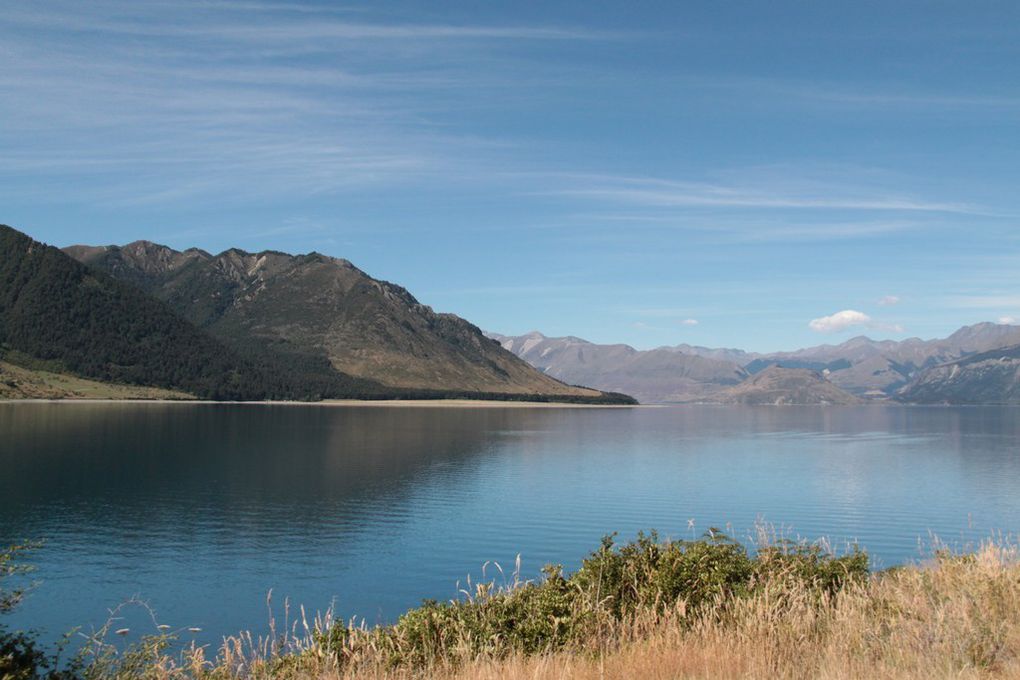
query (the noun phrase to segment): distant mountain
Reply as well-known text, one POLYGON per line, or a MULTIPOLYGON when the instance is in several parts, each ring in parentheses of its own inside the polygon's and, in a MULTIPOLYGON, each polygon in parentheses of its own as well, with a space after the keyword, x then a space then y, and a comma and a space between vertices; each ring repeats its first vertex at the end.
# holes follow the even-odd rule
POLYGON ((243 354, 273 358, 293 364, 314 365, 383 386, 391 391, 442 392, 470 395, 528 397, 600 401, 628 401, 596 390, 571 386, 538 371, 485 336, 476 327, 455 315, 436 313, 401 287, 369 276, 348 261, 319 254, 293 255, 269 250, 253 254, 235 248, 216 255, 197 249, 179 251, 144 240, 122 246, 72 246, 64 251, 85 264, 138 287, 169 305, 184 319, 243 354))
POLYGON ((739 385, 722 390, 713 396, 712 401, 725 404, 770 405, 848 405, 860 403, 860 399, 837 387, 831 383, 819 372, 802 368, 783 368, 773 365, 749 377, 739 385))
POLYGON ((916 403, 973 404, 990 403, 1020 403, 1020 345, 970 355, 962 359, 929 368, 922 372, 897 395, 903 400, 916 403))
POLYGON ((223 399, 306 398, 312 390, 327 389, 337 393, 357 394, 364 390, 376 393, 373 385, 338 374, 322 378, 312 386, 296 385, 286 367, 247 358, 178 316, 170 307, 139 289, 79 263, 56 248, 35 241, 10 227, 0 226, 0 358, 57 373, 67 372, 105 382, 158 387, 206 398, 223 399))
POLYGON ((854 394, 871 398, 890 398, 925 369, 991 349, 1020 343, 1020 327, 986 322, 964 327, 944 339, 924 340, 912 338, 901 341, 875 341, 863 336, 853 338, 839 345, 823 345, 794 351, 763 355, 745 367, 752 373, 768 365, 780 365, 786 367, 802 367, 830 371, 830 380, 838 386, 854 394))
POLYGON ((859 397, 883 400, 902 399, 901 390, 929 369, 979 353, 1002 347, 1020 344, 1020 326, 981 323, 961 328, 947 338, 931 340, 912 338, 901 341, 876 341, 861 335, 838 345, 822 345, 793 351, 764 354, 732 349, 715 349, 685 344, 643 351, 624 345, 599 345, 575 337, 549 338, 536 331, 517 337, 489 334, 508 349, 549 375, 571 382, 579 382, 603 389, 619 389, 648 402, 681 402, 707 400, 720 391, 772 366, 807 369, 821 373, 833 385, 859 397))
POLYGON ((720 361, 725 361, 735 363, 742 366, 746 366, 760 356, 759 354, 731 348, 711 348, 683 343, 675 346, 666 346, 657 349, 686 354, 699 356, 720 361))
POLYGON ((549 338, 536 331, 522 336, 515 337, 489 334, 507 349, 550 376, 570 383, 592 385, 604 390, 630 394, 642 402, 686 402, 703 400, 727 386, 738 384, 748 376, 747 372, 735 363, 682 352, 674 348, 662 348, 646 351, 639 351, 627 345, 599 345, 574 337, 549 338))

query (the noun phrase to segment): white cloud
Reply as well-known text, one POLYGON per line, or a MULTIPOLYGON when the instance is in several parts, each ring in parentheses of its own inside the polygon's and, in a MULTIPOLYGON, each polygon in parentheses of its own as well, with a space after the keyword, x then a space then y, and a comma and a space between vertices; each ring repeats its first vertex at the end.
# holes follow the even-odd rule
POLYGON ((876 303, 881 306, 892 306, 897 305, 900 301, 900 297, 893 295, 887 295, 880 298, 876 303))
POLYGON ((878 330, 895 333, 904 333, 904 327, 898 324, 890 324, 877 321, 865 313, 855 310, 842 310, 831 315, 814 319, 809 322, 809 327, 816 332, 827 333, 839 332, 855 327, 863 327, 874 330, 878 330))
POLYGON ((681 321, 681 324, 687 326, 695 326, 699 324, 698 319, 688 318, 681 321))
POLYGON ((844 310, 830 315, 814 319, 809 322, 809 327, 816 332, 831 333, 845 330, 852 327, 859 326, 870 326, 873 322, 870 316, 861 312, 854 310, 844 310))
POLYGON ((998 318, 998 323, 1008 325, 1020 325, 1020 318, 1012 316, 1003 316, 998 318))

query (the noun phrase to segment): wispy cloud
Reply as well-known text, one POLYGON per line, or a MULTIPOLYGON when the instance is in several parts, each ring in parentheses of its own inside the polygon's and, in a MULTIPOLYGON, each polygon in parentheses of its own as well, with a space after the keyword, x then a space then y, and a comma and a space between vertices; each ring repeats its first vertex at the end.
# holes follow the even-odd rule
POLYGON ((877 300, 877 304, 880 306, 893 306, 897 305, 901 300, 899 296, 893 295, 887 295, 882 297, 877 300))
MULTIPOLYGON (((571 216, 575 222, 588 225, 603 223, 625 224, 629 229, 668 230, 684 232, 690 235, 699 234, 708 242, 722 244, 789 243, 806 243, 866 239, 925 228, 930 230, 939 226, 930 220, 904 219, 847 221, 824 218, 794 222, 787 217, 777 216, 770 220, 756 215, 737 217, 720 214, 706 216, 682 214, 648 214, 605 212, 582 212, 571 216)), ((617 233, 617 240, 624 237, 617 233)))
POLYGON ((947 305, 956 308, 979 309, 1007 309, 1020 307, 1020 295, 1010 294, 979 294, 975 295, 954 295, 946 298, 947 305))
POLYGON ((880 112, 908 110, 922 114, 939 114, 948 111, 972 111, 977 110, 1011 112, 1020 109, 1020 92, 1010 91, 990 93, 986 91, 938 90, 906 87, 901 83, 868 82, 859 84, 822 80, 726 75, 707 77, 689 75, 679 79, 688 87, 706 91, 713 91, 752 100, 759 104, 770 104, 781 107, 803 107, 807 105, 830 110, 836 109, 856 113, 865 111, 880 112))
MULTIPOLYGON (((139 4, 99 0, 86 6, 72 2, 13 5, 0 14, 0 142, 5 152, 0 177, 23 179, 41 198, 60 185, 62 198, 85 197, 91 202, 116 205, 168 202, 201 196, 232 200, 311 196, 360 186, 476 176, 478 163, 488 163, 510 148, 503 140, 451 127, 444 118, 476 102, 478 87, 490 87, 495 101, 515 91, 514 46, 520 43, 608 40, 616 34, 554 25, 487 25, 370 21, 356 12, 318 11, 311 5, 158 2, 139 4)), ((26 188, 7 181, 0 191, 26 195, 26 188)))
POLYGON ((771 186, 756 185, 752 183, 715 183, 626 176, 614 177, 591 176, 586 185, 552 190, 547 193, 586 199, 595 202, 632 205, 647 208, 701 207, 802 209, 829 209, 871 211, 953 213, 964 214, 986 214, 981 207, 961 202, 952 202, 893 194, 875 187, 849 192, 845 185, 833 184, 826 186, 818 182, 781 181, 771 186))
POLYGON ((555 26, 505 26, 411 23, 373 23, 327 18, 329 13, 320 8, 294 6, 286 8, 280 5, 219 3, 201 4, 191 8, 181 3, 146 3, 148 10, 139 15, 132 4, 99 1, 90 3, 89 12, 76 11, 77 3, 50 3, 51 10, 28 5, 8 7, 1 24, 94 33, 193 39, 207 37, 265 44, 276 41, 292 43, 320 40, 410 40, 414 41, 458 39, 556 40, 601 39, 620 37, 621 33, 555 26), (253 11, 276 11, 281 13, 270 22, 251 17, 253 11), (176 19, 171 22, 151 21, 153 13, 176 19), (206 10, 200 14, 192 11, 199 8, 206 10))

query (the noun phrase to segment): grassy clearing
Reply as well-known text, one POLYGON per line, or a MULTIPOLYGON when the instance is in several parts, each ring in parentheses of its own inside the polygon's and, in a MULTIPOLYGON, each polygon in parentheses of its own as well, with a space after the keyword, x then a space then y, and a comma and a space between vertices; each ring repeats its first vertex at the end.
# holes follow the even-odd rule
POLYGON ((929 563, 870 574, 863 552, 836 556, 819 546, 773 542, 750 555, 739 545, 717 534, 699 541, 659 542, 653 534, 619 547, 608 539, 573 575, 551 566, 539 582, 526 582, 511 574, 501 586, 494 581, 472 585, 459 602, 429 602, 407 613, 395 625, 371 628, 334 621, 328 616, 309 622, 302 611, 288 630, 259 641, 247 634, 226 639, 218 650, 176 646, 174 633, 162 630, 126 649, 107 642, 114 637, 111 623, 86 649, 76 674, 88 678, 433 678, 446 679, 489 678, 959 678, 1020 677, 1020 565, 1015 547, 989 544, 966 556, 939 552, 929 563))
POLYGON ((153 387, 126 385, 100 382, 62 373, 23 367, 0 361, 0 399, 157 399, 190 400, 193 396, 183 392, 153 387))

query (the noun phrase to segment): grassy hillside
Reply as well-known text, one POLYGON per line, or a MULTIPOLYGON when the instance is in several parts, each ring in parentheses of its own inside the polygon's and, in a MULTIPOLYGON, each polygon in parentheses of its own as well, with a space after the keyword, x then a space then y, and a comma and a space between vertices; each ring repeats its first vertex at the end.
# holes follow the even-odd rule
POLYGON ((7 399, 130 399, 153 400, 157 399, 180 400, 194 399, 194 396, 183 392, 152 387, 106 383, 86 379, 64 373, 41 370, 35 370, 0 361, 0 400, 7 399))

